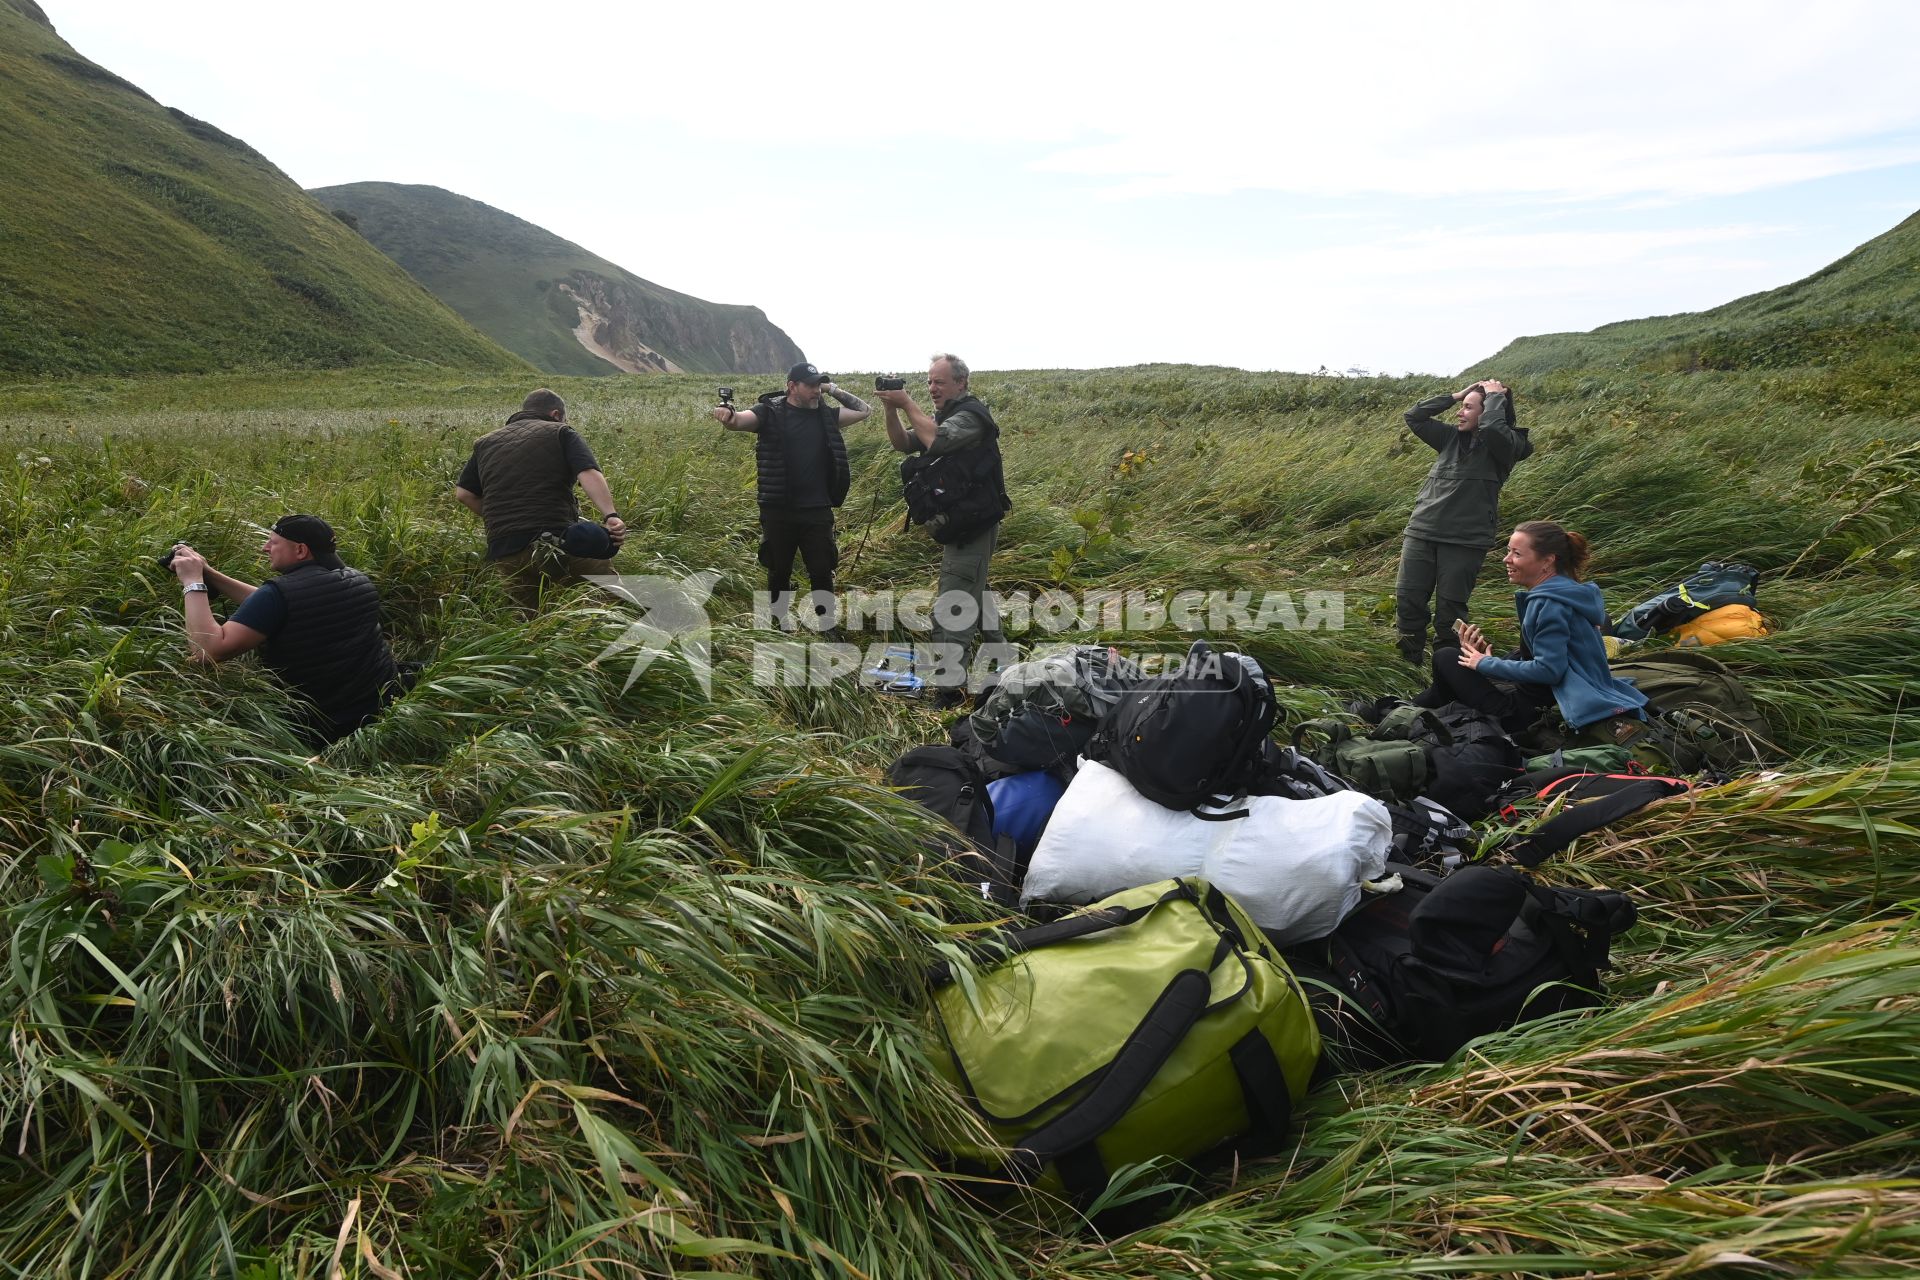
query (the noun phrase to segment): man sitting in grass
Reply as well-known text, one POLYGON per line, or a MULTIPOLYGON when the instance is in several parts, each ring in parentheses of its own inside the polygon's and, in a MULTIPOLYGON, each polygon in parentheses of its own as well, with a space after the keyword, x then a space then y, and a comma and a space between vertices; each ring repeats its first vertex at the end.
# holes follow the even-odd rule
POLYGON ((567 421, 564 400, 544 387, 530 393, 506 423, 477 441, 453 491, 457 500, 483 519, 487 540, 486 556, 506 578, 510 596, 529 614, 538 607, 543 584, 585 581, 589 575, 612 575, 611 550, 598 555, 574 555, 561 542, 580 514, 573 493, 576 483, 600 511, 612 552, 624 541, 626 525, 620 519, 606 479, 586 442, 567 421))
POLYGON ((379 594, 363 572, 346 567, 337 554, 333 529, 316 515, 284 515, 269 532, 263 551, 278 576, 256 587, 213 569, 199 552, 185 543, 175 546, 171 566, 183 586, 186 633, 196 659, 214 663, 258 648, 265 664, 302 695, 307 704, 302 735, 318 748, 348 735, 378 715, 396 689, 396 663, 382 630, 379 594), (224 624, 213 617, 209 597, 212 589, 240 605, 224 624))

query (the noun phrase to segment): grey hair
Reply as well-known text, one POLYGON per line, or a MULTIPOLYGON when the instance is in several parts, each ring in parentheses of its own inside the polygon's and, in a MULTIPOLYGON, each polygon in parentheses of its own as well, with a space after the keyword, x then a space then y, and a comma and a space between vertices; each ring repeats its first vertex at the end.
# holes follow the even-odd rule
POLYGON ((966 362, 956 355, 948 352, 936 352, 929 358, 929 364, 944 361, 948 363, 951 371, 963 386, 969 384, 970 370, 966 362))

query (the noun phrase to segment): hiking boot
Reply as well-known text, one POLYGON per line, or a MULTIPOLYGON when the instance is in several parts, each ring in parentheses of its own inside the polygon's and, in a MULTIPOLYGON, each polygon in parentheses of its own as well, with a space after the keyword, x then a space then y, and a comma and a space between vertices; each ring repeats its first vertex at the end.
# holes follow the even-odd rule
POLYGON ((963 688, 948 686, 937 689, 932 700, 937 711, 947 711, 959 706, 967 701, 967 694, 963 688))
POLYGON ((1398 645, 1399 653, 1404 660, 1417 669, 1422 668, 1425 664, 1425 635, 1402 634, 1399 638, 1398 645))

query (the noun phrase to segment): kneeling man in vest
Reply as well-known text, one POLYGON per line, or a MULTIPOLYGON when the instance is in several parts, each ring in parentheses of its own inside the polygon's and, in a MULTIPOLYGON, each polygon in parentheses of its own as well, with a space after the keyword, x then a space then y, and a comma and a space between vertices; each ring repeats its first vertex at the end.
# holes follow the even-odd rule
POLYGON ((487 542, 486 557, 504 577, 509 595, 528 617, 538 608, 545 585, 581 582, 614 572, 610 559, 625 539, 626 526, 619 517, 607 481, 590 447, 568 421, 565 403, 557 393, 543 387, 526 395, 521 408, 500 427, 478 439, 454 487, 454 497, 483 520, 487 542), (568 532, 581 518, 573 493, 576 483, 601 514, 605 535, 598 550, 576 552, 569 544, 568 532))
POLYGON ((729 430, 756 432, 757 492, 762 530, 759 558, 766 571, 770 613, 777 626, 787 626, 794 556, 800 554, 816 599, 816 617, 822 612, 821 594, 831 598, 839 558, 832 511, 843 504, 850 486, 850 469, 841 428, 867 419, 871 410, 862 400, 829 382, 812 363, 801 362, 788 372, 785 395, 763 395, 751 409, 737 411, 729 404, 715 406, 709 414, 729 430), (824 404, 822 394, 833 396, 838 406, 824 404))
POLYGON ((186 631, 196 659, 214 663, 259 648, 264 664, 294 688, 308 703, 303 737, 321 747, 355 731, 378 715, 395 690, 396 664, 381 628, 379 595, 365 573, 346 567, 337 554, 333 529, 317 516, 299 514, 282 516, 268 535, 263 551, 277 576, 256 587, 214 570, 200 553, 184 543, 175 547, 172 567, 183 586, 186 631), (225 624, 216 620, 209 605, 210 589, 239 604, 225 624))

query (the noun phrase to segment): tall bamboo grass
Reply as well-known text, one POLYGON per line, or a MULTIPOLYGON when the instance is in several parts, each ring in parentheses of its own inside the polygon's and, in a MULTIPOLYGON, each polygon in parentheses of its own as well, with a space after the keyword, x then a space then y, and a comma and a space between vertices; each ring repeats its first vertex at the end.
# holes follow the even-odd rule
MULTIPOLYGON (((1818 434, 1735 378, 1556 382, 1525 403, 1541 450, 1507 489, 1509 516, 1559 515, 1594 533, 1610 603, 1620 609, 1711 555, 1794 572, 1761 592, 1776 635, 1720 650, 1756 691, 1788 755, 1781 774, 1666 803, 1578 845, 1549 875, 1634 891, 1644 921, 1620 942, 1615 1008, 1483 1040, 1450 1066, 1342 1080, 1314 1096, 1294 1148, 1186 1191, 1163 1223, 1115 1240, 1062 1205, 980 1198, 942 1172, 935 1151, 970 1119, 928 1070, 917 972, 941 943, 996 918, 921 853, 930 821, 878 784, 894 754, 944 733, 928 710, 850 688, 755 688, 746 594, 756 585, 749 451, 698 417, 706 389, 690 378, 564 384, 634 526, 628 572, 717 569, 714 694, 670 656, 629 682, 618 607, 582 593, 522 623, 478 557, 478 529, 445 495, 468 446, 525 387, 364 373, 16 386, 0 461, 0 675, 10 727, 0 744, 0 902, 8 1057, 0 1075, 0 1266, 31 1277, 691 1275, 985 1276, 1467 1274, 1686 1275, 1776 1266, 1834 1275, 1885 1274, 1914 1262, 1912 911, 1920 791, 1905 622, 1920 601, 1909 558, 1861 553, 1823 464, 1910 426, 1851 417, 1818 434), (206 670, 183 661, 177 587, 150 556, 184 536, 243 578, 255 571, 256 523, 293 509, 322 513, 384 591, 398 648, 428 664, 419 684, 372 727, 316 756, 299 745, 285 694, 249 661, 206 670)), ((981 380, 1004 423, 1015 502, 994 574, 1005 589, 1058 587, 1054 552, 1082 547, 1081 512, 1122 531, 1074 558, 1070 588, 1344 590, 1346 629, 1233 635, 1291 685, 1282 700, 1302 715, 1356 692, 1407 691, 1384 614, 1399 530, 1425 461, 1396 420, 1429 386, 1158 368, 1090 374, 1016 373, 981 380)), ((907 532, 877 428, 857 428, 842 540, 855 586, 930 586, 933 549, 907 532)), ((1192 638, 1167 627, 1105 638, 1170 649, 1192 638)), ((1492 570, 1477 603, 1498 633, 1505 604, 1492 570)))

